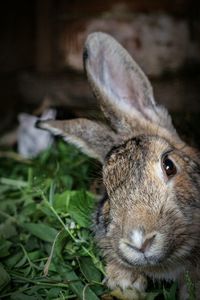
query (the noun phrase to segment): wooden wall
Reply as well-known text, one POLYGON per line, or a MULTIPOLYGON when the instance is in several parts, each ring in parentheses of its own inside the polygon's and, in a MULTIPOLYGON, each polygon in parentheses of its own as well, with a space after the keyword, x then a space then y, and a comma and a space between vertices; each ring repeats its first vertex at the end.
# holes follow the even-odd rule
MULTIPOLYGON (((172 65, 170 71, 179 72, 189 58, 194 70, 198 72, 197 66, 200 61, 200 2, 193 0, 111 0, 104 1, 98 0, 8 0, 1 3, 0 16, 0 116, 1 120, 0 131, 4 130, 17 116, 20 111, 30 111, 41 103, 47 94, 51 94, 53 103, 57 105, 64 104, 68 105, 71 98, 75 99, 83 97, 87 103, 88 95, 88 88, 83 80, 75 76, 78 88, 73 89, 74 77, 69 73, 66 77, 62 75, 63 71, 74 71, 82 74, 82 47, 87 34, 94 30, 103 30, 111 33, 131 52, 149 75, 161 76, 166 70, 166 66, 172 65), (162 26, 166 36, 168 34, 173 38, 164 41, 164 46, 169 47, 171 52, 166 48, 167 60, 159 57, 160 38, 155 43, 156 29, 160 30, 159 35, 162 39, 162 26), (134 28, 144 28, 143 33, 148 29, 152 48, 145 45, 146 37, 134 28), (167 25, 161 25, 163 17, 167 25), (150 56, 156 61, 149 61, 150 56), (130 34, 127 38, 127 29, 130 34), (140 42, 144 43, 142 48, 140 42), (161 66, 164 61, 165 65, 161 66)), ((170 103, 176 110, 181 109, 182 95, 186 95, 183 88, 188 86, 184 84, 168 85, 174 87, 169 97, 163 93, 164 87, 158 96, 163 94, 164 104, 170 99, 170 103)), ((188 91, 195 91, 195 105, 190 105, 190 99, 185 101, 187 107, 193 107, 196 111, 197 95, 198 91, 196 87, 200 85, 195 83, 195 88, 187 87, 188 91)))
POLYGON ((83 30, 86 25, 89 21, 106 15, 112 18, 112 13, 118 10, 126 20, 126 13, 166 13, 178 19, 182 18, 188 22, 190 32, 193 38, 197 38, 196 24, 200 17, 200 5, 198 1, 190 0, 150 0, 152 1, 144 0, 110 0, 106 1, 96 0, 89 0, 85 1, 79 0, 22 0, 16 1, 8 0, 1 3, 0 18, 0 73, 15 71, 20 69, 33 68, 39 71, 47 71, 56 69, 59 64, 62 68, 62 46, 59 39, 64 30, 67 37, 71 40, 75 40, 78 33, 83 30))

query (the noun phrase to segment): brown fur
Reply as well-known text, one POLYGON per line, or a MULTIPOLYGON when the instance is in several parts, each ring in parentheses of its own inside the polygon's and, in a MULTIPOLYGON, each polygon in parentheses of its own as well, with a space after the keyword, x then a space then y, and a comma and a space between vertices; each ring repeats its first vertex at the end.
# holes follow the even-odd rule
POLYGON ((176 279, 180 280, 180 299, 189 299, 182 279, 186 270, 196 284, 197 296, 199 287, 200 217, 200 201, 199 197, 200 185, 200 163, 198 151, 188 146, 180 139, 173 126, 167 111, 155 103, 151 85, 142 71, 123 48, 109 35, 101 33, 92 33, 88 38, 85 45, 84 58, 86 72, 92 88, 111 127, 88 120, 78 120, 58 122, 41 122, 39 126, 62 136, 68 141, 77 145, 89 155, 98 158, 103 164, 103 181, 106 189, 107 195, 100 203, 96 216, 95 233, 97 242, 101 249, 107 263, 107 283, 109 287, 114 288, 118 286, 124 289, 128 287, 135 287, 142 291, 146 286, 145 276, 157 279, 163 278, 167 280, 176 279), (175 172, 169 177, 165 171, 164 160, 166 155, 175 168, 175 172))

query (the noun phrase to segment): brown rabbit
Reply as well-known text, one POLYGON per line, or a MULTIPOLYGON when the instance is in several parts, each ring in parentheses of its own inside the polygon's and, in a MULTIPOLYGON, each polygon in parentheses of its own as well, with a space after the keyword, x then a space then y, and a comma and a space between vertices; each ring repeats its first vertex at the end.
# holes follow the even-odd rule
POLYGON ((118 286, 124 289, 134 287, 142 291, 146 288, 146 278, 172 280, 177 279, 180 283, 180 298, 185 300, 189 297, 184 284, 184 273, 189 273, 190 278, 196 285, 196 294, 200 295, 199 285, 200 237, 200 162, 199 153, 194 149, 188 146, 181 140, 172 124, 171 119, 166 109, 155 104, 151 85, 145 75, 123 47, 109 35, 99 32, 89 35, 85 44, 84 63, 89 82, 105 116, 110 126, 86 119, 79 119, 64 121, 48 121, 40 122, 39 127, 50 130, 53 134, 60 135, 67 141, 81 148, 83 152, 103 163, 103 181, 108 195, 100 202, 96 215, 95 224, 96 239, 105 256, 108 286, 113 289, 118 286))

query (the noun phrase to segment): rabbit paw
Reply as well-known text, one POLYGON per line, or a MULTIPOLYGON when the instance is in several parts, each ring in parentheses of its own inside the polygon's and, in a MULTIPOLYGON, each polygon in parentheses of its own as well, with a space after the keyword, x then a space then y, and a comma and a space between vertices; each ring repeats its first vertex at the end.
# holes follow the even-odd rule
POLYGON ((123 291, 127 289, 135 289, 139 291, 140 292, 144 292, 147 286, 147 281, 146 277, 129 269, 124 268, 121 266, 111 264, 113 265, 108 265, 106 270, 107 272, 106 285, 112 290, 119 288, 123 290, 123 291))

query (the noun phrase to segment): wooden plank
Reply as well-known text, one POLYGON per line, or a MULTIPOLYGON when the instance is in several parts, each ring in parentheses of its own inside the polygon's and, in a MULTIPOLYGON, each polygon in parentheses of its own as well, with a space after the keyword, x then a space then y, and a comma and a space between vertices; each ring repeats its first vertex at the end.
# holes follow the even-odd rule
POLYGON ((53 64, 53 43, 52 30, 53 26, 52 21, 53 1, 51 0, 37 0, 36 9, 36 67, 37 71, 42 72, 47 72, 52 70, 53 64))

